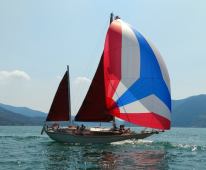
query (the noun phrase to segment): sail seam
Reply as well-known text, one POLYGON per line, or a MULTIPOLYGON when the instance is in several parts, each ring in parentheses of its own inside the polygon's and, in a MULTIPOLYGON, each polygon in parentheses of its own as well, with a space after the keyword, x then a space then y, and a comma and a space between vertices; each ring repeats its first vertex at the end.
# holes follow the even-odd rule
MULTIPOLYGON (((110 84, 115 92, 118 98, 119 98, 119 97, 116 91, 112 85, 108 77, 107 72, 106 74, 108 79, 110 83, 110 84)), ((128 120, 130 121, 128 122, 131 122, 124 107, 124 105, 122 106, 124 110, 128 120)), ((121 99, 120 102, 122 105, 121 99)))

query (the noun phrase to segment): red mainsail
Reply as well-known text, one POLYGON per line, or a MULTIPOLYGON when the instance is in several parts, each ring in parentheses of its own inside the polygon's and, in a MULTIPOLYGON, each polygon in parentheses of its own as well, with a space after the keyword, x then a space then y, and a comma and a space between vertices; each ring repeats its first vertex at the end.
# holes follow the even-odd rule
POLYGON ((104 80, 103 61, 103 54, 94 77, 88 91, 84 100, 75 118, 75 121, 79 121, 98 122, 110 122, 112 119, 113 121, 113 116, 107 113, 106 105, 105 92, 104 80))
POLYGON ((67 72, 66 72, 60 83, 54 98, 48 115, 46 121, 69 121, 69 112, 68 95, 68 85, 67 76, 67 72))

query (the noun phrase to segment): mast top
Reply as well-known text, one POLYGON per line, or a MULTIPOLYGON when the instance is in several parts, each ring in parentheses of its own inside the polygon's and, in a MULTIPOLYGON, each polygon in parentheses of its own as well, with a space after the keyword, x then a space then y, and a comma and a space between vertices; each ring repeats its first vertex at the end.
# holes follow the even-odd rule
POLYGON ((114 16, 113 11, 110 15, 110 25, 112 23, 115 18, 115 20, 118 19, 122 19, 117 15, 118 16, 114 16))
POLYGON ((114 16, 113 11, 110 15, 110 25, 112 23, 114 16))

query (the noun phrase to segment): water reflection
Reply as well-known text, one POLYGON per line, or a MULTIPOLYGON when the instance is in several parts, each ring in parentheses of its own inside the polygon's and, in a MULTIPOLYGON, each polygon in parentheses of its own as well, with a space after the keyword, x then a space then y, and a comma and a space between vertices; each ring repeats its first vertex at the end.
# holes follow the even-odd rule
POLYGON ((44 164, 44 169, 119 169, 168 169, 168 165, 167 152, 165 151, 149 151, 145 150, 146 148, 142 150, 135 148, 131 145, 122 146, 104 145, 76 145, 64 144, 55 142, 51 142, 44 145, 43 147, 45 151, 46 160, 44 164))
POLYGON ((106 155, 105 156, 99 163, 101 169, 109 168, 114 169, 146 169, 167 169, 168 166, 167 161, 165 158, 166 152, 162 151, 125 151, 119 152, 121 151, 113 152, 103 151, 101 152, 106 155))

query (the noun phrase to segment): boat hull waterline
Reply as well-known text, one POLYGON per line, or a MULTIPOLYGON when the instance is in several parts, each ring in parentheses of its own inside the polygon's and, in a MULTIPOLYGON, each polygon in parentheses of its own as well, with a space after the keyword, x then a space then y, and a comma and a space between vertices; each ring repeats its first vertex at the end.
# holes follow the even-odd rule
POLYGON ((156 133, 154 132, 143 133, 125 134, 118 135, 106 136, 101 136, 83 135, 78 135, 71 133, 72 134, 59 132, 50 131, 46 131, 47 135, 52 139, 59 142, 68 143, 104 143, 108 143, 120 141, 131 139, 137 139, 135 140, 147 138, 148 137, 156 133))

